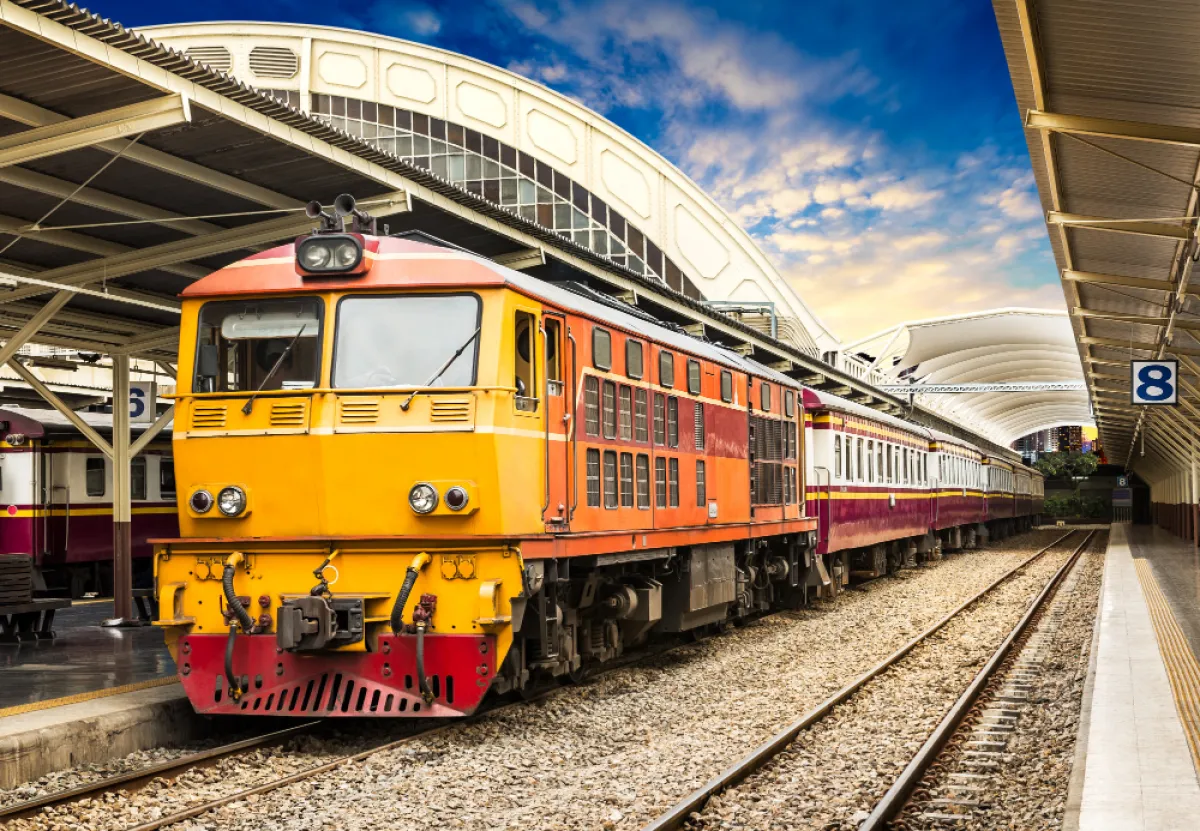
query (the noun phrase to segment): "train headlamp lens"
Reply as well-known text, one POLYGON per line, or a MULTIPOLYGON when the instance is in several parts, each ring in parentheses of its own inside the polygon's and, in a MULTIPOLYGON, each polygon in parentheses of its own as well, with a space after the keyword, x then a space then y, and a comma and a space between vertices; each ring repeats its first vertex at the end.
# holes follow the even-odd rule
POLYGON ((410 506, 417 514, 427 514, 435 509, 438 503, 438 493, 430 484, 421 483, 416 485, 410 490, 409 497, 410 506))
POLYGON ((331 254, 330 247, 325 245, 309 244, 301 248, 300 260, 303 267, 308 270, 320 270, 326 267, 330 260, 331 254))
POLYGON ((357 246, 350 242, 345 242, 336 246, 333 250, 333 267, 341 269, 351 267, 357 263, 359 255, 357 246))
POLYGON ((236 517, 244 511, 246 504, 246 496, 243 490, 234 486, 230 486, 221 490, 217 498, 217 505, 221 513, 228 517, 236 517))
POLYGON ((212 496, 207 490, 199 490, 192 494, 189 501, 190 506, 195 513, 202 514, 206 513, 213 507, 214 501, 212 496))
POLYGON ((465 508, 469 500, 469 496, 465 489, 455 486, 447 490, 444 497, 445 503, 448 508, 453 511, 460 511, 465 508))
POLYGON ((362 249, 357 239, 347 236, 315 236, 301 241, 297 249, 297 260, 300 267, 308 272, 348 272, 358 266, 362 259, 362 249))

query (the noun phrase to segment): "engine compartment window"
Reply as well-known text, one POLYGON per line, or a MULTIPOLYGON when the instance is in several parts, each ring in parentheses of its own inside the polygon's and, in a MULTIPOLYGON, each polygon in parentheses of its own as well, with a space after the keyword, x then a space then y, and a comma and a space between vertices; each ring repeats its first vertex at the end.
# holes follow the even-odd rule
POLYGON ((335 388, 372 388, 469 387, 475 384, 480 330, 481 301, 475 294, 449 295, 357 296, 343 298, 338 305, 332 383, 335 388))
POLYGON ((211 302, 202 307, 199 316, 194 391, 199 393, 312 388, 316 386, 319 372, 322 322, 322 303, 317 297, 261 300, 211 302))

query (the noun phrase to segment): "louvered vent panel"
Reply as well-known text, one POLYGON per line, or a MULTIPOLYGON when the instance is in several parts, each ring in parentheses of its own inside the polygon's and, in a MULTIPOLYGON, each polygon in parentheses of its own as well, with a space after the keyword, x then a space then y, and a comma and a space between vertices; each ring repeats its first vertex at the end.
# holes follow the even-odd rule
POLYGON ((188 58, 199 63, 205 64, 215 70, 228 73, 232 68, 232 58, 228 49, 218 46, 194 46, 186 49, 185 54, 188 58))
POLYGON ((272 404, 270 416, 270 426, 275 427, 304 427, 306 412, 306 402, 280 402, 272 404))
POLYGON ((298 71, 299 63, 298 56, 290 49, 282 47, 274 47, 260 46, 252 49, 249 58, 249 62, 252 72, 259 78, 290 78, 295 76, 298 71))
POLYGON ((341 422, 347 424, 370 424, 377 422, 379 411, 379 401, 374 399, 341 400, 341 422))
POLYGON ((223 428, 226 423, 226 405, 208 405, 198 404, 193 407, 192 416, 192 428, 223 428))
POLYGON ((467 399, 435 399, 431 403, 431 421, 439 423, 458 422, 469 422, 471 415, 471 401, 467 399))

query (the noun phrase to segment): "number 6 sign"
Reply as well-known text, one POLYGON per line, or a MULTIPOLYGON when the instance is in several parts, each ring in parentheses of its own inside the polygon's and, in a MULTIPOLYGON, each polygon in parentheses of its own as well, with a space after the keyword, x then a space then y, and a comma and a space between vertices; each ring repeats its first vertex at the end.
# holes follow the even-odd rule
POLYGON ((1152 361, 1131 361, 1131 403, 1137 405, 1174 405, 1178 402, 1177 379, 1178 362, 1174 360, 1156 360, 1152 361))

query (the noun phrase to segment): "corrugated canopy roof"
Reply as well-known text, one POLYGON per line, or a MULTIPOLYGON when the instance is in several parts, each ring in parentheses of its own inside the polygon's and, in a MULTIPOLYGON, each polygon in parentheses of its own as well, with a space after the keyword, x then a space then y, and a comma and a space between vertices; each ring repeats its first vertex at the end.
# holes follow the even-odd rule
POLYGON ((1192 271, 1196 256, 1196 186, 1200 157, 1200 61, 1200 5, 1182 0, 1136 3, 1119 0, 993 0, 1056 261, 1061 272, 1078 352, 1083 361, 1101 438, 1111 461, 1134 467, 1153 480, 1188 463, 1200 413, 1195 404, 1200 366, 1200 302, 1192 271), (1182 374, 1181 407, 1154 407, 1144 413, 1130 405, 1129 358, 1172 357, 1180 359, 1182 374), (1146 431, 1145 456, 1133 453, 1135 436, 1146 431))
POLYGON ((57 0, 0 0, 0 283, 12 287, 0 293, 0 364, 12 357, 23 327, 39 328, 34 342, 92 351, 172 360, 177 346, 177 293, 196 279, 225 264, 308 231, 312 225, 301 209, 312 198, 329 204, 338 193, 351 193, 394 232, 418 230, 551 281, 576 280, 608 294, 621 294, 668 323, 692 326, 694 333, 741 350, 799 378, 821 372, 831 384, 848 386, 883 407, 900 408, 899 400, 664 285, 340 131, 257 90, 107 20, 57 0))
MULTIPOLYGON (((951 385, 1082 381, 1083 375, 1070 322, 1064 313, 1032 309, 999 309, 970 314, 908 322, 872 336, 852 348, 875 359, 877 368, 896 383, 951 385)), ((1087 392, 1080 390, 917 394, 923 405, 1004 445, 1029 433, 1052 426, 1092 423, 1087 392)))

